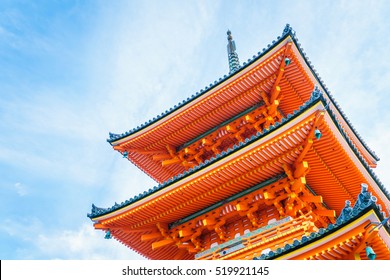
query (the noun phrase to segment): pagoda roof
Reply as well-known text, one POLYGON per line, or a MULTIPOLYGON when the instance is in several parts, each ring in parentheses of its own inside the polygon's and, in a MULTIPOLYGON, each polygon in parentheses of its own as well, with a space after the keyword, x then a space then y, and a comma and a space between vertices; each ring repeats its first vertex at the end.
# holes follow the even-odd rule
MULTIPOLYGON (((257 260, 288 259, 301 255, 300 254, 304 251, 309 248, 313 250, 316 246, 313 247, 313 243, 318 245, 319 241, 327 242, 324 240, 332 235, 340 235, 341 232, 345 233, 352 229, 369 221, 372 223, 381 223, 385 218, 376 205, 372 204, 366 208, 352 215, 347 220, 339 221, 333 224, 329 224, 327 228, 320 228, 318 232, 313 232, 309 235, 305 235, 299 240, 295 240, 291 243, 284 246, 284 248, 278 248, 277 250, 271 251, 256 258, 253 259, 257 260)), ((387 246, 384 244, 390 244, 390 227, 387 222, 382 228, 379 236, 376 237, 377 240, 369 243, 375 242, 378 246, 376 248, 387 246), (385 243, 380 240, 380 239, 388 241, 385 243)), ((347 246, 347 244, 341 242, 335 246, 329 246, 336 250, 343 251, 340 247, 347 246)), ((386 248, 387 253, 377 259, 388 259, 389 255, 389 248, 386 248)))
MULTIPOLYGON (((329 177, 325 177, 324 181, 317 182, 317 175, 321 175, 321 171, 326 173, 326 166, 316 167, 318 174, 311 175, 310 172, 307 177, 309 184, 319 195, 323 191, 327 193, 325 200, 331 208, 339 211, 343 208, 344 200, 349 199, 353 201, 356 196, 359 192, 359 186, 362 181, 366 181, 373 186, 377 186, 375 193, 384 206, 389 206, 390 194, 382 184, 372 170, 365 161, 359 151, 342 128, 331 108, 327 107, 327 121, 329 126, 328 131, 332 131, 340 136, 333 136, 325 142, 325 137, 318 142, 321 143, 322 149, 336 146, 334 141, 340 142, 344 140, 344 144, 339 144, 340 149, 348 149, 353 152, 345 157, 344 163, 340 154, 336 155, 339 157, 337 165, 343 164, 344 166, 355 165, 360 165, 361 167, 357 173, 350 169, 347 175, 345 171, 339 168, 336 175, 333 171, 329 177), (352 185, 357 185, 353 191, 343 191, 334 198, 330 192, 336 192, 337 188, 344 189, 343 184, 351 185, 351 179, 354 176, 352 185), (319 188, 317 191, 314 186, 324 184, 324 189, 319 188), (332 188, 332 183, 337 186, 332 188), (338 178, 345 178, 341 180, 338 178)), ((269 129, 255 135, 225 152, 223 152, 215 157, 168 180, 130 199, 106 209, 93 206, 91 214, 87 214, 93 221, 103 221, 120 214, 134 207, 137 207, 150 197, 152 199, 157 196, 178 185, 182 185, 190 180, 196 180, 194 176, 204 175, 211 166, 225 162, 241 150, 245 149, 258 141, 273 138, 278 130, 282 129, 308 114, 313 114, 314 110, 320 108, 324 109, 326 105, 325 100, 319 91, 313 93, 311 99, 303 105, 294 113, 288 116, 279 123, 277 123, 269 129)), ((283 169, 278 167, 274 172, 267 172, 265 176, 262 180, 266 180, 283 172, 283 169)), ((319 160, 315 154, 319 152, 308 153, 309 162, 315 162, 319 160)), ((327 157, 331 157, 327 151, 319 151, 327 157)), ((294 151, 289 157, 294 157, 300 151, 294 151)), ((300 137, 299 141, 303 140, 302 136, 293 136, 300 137)), ((270 157, 269 161, 273 160, 274 156, 270 157)), ((275 153, 271 150, 266 153, 275 153)))
POLYGON ((120 134, 111 133, 107 141, 119 151, 129 149, 129 159, 139 168, 158 182, 161 183, 184 172, 185 168, 178 165, 161 167, 161 162, 152 161, 152 157, 148 152, 152 149, 149 142, 159 142, 161 145, 151 144, 156 149, 164 149, 164 145, 169 144, 179 147, 222 122, 233 117, 258 102, 256 92, 248 95, 245 100, 239 100, 217 117, 213 116, 199 124, 199 116, 208 111, 219 108, 240 91, 247 91, 257 85, 263 90, 269 91, 275 80, 275 74, 279 66, 281 54, 285 50, 287 42, 293 42, 293 57, 297 65, 290 65, 290 70, 286 69, 286 74, 289 73, 289 80, 282 80, 283 88, 289 88, 287 97, 285 97, 280 106, 281 110, 287 115, 295 111, 310 98, 314 85, 318 86, 324 94, 324 98, 330 107, 333 107, 333 112, 339 123, 356 147, 369 166, 374 167, 379 159, 362 139, 343 112, 326 86, 320 78, 300 44, 292 28, 287 25, 282 35, 270 44, 236 71, 226 75, 170 109, 130 131, 120 134), (189 124, 193 127, 172 139, 166 139, 170 135, 189 124), (147 153, 138 152, 137 149, 142 150, 147 153), (147 149, 144 143, 149 143, 147 149), (258 72, 254 72, 260 66, 258 72), (302 83, 302 77, 306 82, 302 83))

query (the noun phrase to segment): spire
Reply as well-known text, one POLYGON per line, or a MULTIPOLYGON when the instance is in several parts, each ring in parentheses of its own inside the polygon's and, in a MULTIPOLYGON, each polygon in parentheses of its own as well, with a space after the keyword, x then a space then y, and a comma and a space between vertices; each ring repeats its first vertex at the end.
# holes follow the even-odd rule
POLYGON ((229 69, 230 70, 229 74, 230 74, 236 71, 240 68, 239 60, 238 56, 236 52, 236 48, 235 43, 232 37, 231 32, 229 29, 227 32, 228 37, 228 42, 227 49, 228 53, 229 69))

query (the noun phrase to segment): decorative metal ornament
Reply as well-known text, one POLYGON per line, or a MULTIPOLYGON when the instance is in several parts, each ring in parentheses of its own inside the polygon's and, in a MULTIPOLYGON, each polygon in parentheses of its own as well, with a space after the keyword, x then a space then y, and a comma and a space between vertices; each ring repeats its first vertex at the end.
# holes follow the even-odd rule
POLYGON ((375 252, 374 251, 371 246, 368 246, 367 244, 365 251, 366 249, 366 254, 368 258, 368 259, 373 260, 375 260, 376 256, 375 252))
POLYGON ((319 140, 321 138, 322 134, 320 130, 316 128, 314 132, 314 134, 317 140, 319 140))

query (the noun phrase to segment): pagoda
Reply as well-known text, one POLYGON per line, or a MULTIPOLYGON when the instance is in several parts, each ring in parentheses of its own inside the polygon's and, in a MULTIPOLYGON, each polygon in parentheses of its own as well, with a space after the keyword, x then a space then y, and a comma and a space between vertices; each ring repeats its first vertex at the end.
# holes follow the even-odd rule
POLYGON ((328 260, 351 259, 390 259, 390 228, 389 223, 390 195, 372 170, 379 159, 358 134, 317 73, 303 50, 293 29, 287 24, 281 36, 252 58, 240 65, 232 35, 228 30, 228 50, 229 73, 175 106, 140 126, 122 134, 109 134, 108 143, 123 156, 156 181, 157 185, 121 203, 108 208, 100 208, 93 205, 89 217, 93 222, 94 228, 106 232, 106 238, 113 238, 149 259, 184 259, 188 260, 235 259, 305 259, 328 260))

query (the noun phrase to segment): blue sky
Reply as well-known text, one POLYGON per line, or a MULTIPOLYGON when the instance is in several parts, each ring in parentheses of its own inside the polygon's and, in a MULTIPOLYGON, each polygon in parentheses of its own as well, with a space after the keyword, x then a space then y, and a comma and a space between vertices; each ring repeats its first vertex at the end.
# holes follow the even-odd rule
POLYGON ((286 23, 291 24, 308 56, 330 90, 362 137, 381 159, 375 171, 387 188, 390 184, 390 150, 388 144, 390 137, 390 93, 389 51, 390 9, 386 1, 276 1, 225 1, 133 1, 6 1, 0 1, 0 148, 0 259, 140 259, 137 255, 114 240, 105 240, 103 232, 93 230, 91 221, 85 215, 90 212, 91 202, 104 208, 123 201, 155 185, 153 181, 114 151, 106 141, 109 131, 122 133, 154 117, 228 73, 226 30, 231 29, 241 63, 251 57, 280 35, 286 23))

